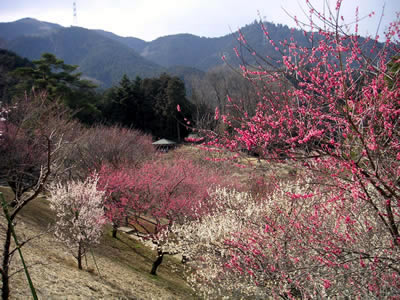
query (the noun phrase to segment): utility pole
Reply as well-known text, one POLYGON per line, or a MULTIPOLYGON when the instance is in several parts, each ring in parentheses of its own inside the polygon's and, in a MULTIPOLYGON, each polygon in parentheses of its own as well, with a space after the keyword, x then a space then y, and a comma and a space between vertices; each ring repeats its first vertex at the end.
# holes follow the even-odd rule
POLYGON ((77 26, 78 25, 77 16, 77 12, 76 3, 74 0, 73 5, 73 26, 77 26))

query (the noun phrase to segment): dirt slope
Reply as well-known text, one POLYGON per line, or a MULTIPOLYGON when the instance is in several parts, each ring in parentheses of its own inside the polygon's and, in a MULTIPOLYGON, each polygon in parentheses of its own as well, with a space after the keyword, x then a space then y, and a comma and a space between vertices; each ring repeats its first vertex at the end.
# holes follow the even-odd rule
MULTIPOLYGON (((87 264, 84 263, 84 270, 78 270, 74 259, 65 246, 55 240, 51 232, 43 235, 33 240, 22 248, 23 252, 40 299, 193 299, 192 292, 183 279, 182 265, 175 258, 167 258, 159 268, 158 276, 149 275, 152 261, 155 257, 155 253, 142 244, 121 233, 118 240, 110 238, 109 230, 105 231, 101 244, 93 251, 100 275, 91 254, 87 258, 87 264), (177 268, 177 273, 171 270, 177 268)), ((45 200, 39 199, 32 202, 23 213, 17 224, 17 233, 20 239, 27 238, 37 235, 46 230, 52 220, 52 214, 45 200)), ((31 297, 24 271, 20 271, 12 277, 10 284, 11 292, 11 299, 27 299, 31 297)), ((21 266, 18 255, 14 256, 11 273, 20 270, 21 266)), ((0 222, 4 223, 4 218, 0 218, 0 222)))

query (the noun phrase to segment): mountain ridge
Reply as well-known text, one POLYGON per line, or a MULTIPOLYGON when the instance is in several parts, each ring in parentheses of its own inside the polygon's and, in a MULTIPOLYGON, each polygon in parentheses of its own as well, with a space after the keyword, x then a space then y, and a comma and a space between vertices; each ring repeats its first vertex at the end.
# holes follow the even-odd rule
POLYGON ((11 40, 22 35, 22 36, 33 35, 39 35, 48 34, 57 30, 64 27, 58 24, 42 21, 32 18, 27 17, 17 20, 13 22, 7 22, 1 23, 0 30, 0 37, 6 40, 11 40))
MULTIPOLYGON (((109 87, 118 83, 124 74, 132 78, 139 77, 153 77, 173 69, 175 74, 183 79, 192 75, 202 73, 226 63, 236 68, 242 63, 242 59, 251 64, 258 65, 257 59, 264 57, 279 60, 279 54, 266 38, 258 20, 244 26, 239 30, 246 39, 246 43, 252 47, 258 56, 252 55, 252 51, 246 51, 238 41, 238 31, 219 37, 203 37, 186 33, 163 36, 149 42, 133 37, 123 37, 108 31, 99 29, 93 30, 75 26, 67 27, 30 18, 25 18, 14 22, 0 23, 0 46, 30 59, 38 59, 42 53, 47 52, 53 53, 68 64, 79 65, 79 70, 84 76, 94 79, 104 87, 109 87), (240 60, 235 53, 235 46, 241 55, 240 60)), ((288 40, 292 37, 302 46, 309 46, 310 42, 299 29, 291 29, 285 25, 263 22, 268 29, 270 39, 276 40, 288 40)))
MULTIPOLYGON (((89 78, 93 78, 104 86, 110 86, 117 83, 124 73, 131 77, 139 76, 146 77, 158 75, 164 71, 164 68, 142 57, 135 51, 131 48, 119 42, 103 36, 92 30, 74 26, 72 27, 60 27, 50 32, 45 31, 41 33, 37 31, 35 35, 20 35, 12 40, 4 38, 0 35, 6 42, 6 48, 22 56, 32 60, 39 59, 42 53, 49 52, 64 60, 65 63, 79 66, 79 71, 89 78)), ((0 22, 0 32, 2 27, 0 22)))

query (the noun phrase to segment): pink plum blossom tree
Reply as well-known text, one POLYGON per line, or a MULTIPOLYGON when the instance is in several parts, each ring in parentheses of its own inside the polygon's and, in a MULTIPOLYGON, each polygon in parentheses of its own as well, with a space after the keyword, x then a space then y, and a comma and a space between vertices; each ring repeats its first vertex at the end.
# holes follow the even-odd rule
POLYGON ((177 251, 166 251, 162 248, 171 225, 189 220, 196 219, 208 212, 214 204, 209 197, 208 191, 209 187, 227 182, 221 175, 195 164, 188 159, 174 158, 168 161, 156 160, 145 163, 138 169, 115 170, 104 167, 100 175, 100 187, 106 191, 105 209, 108 220, 112 222, 115 229, 128 219, 128 225, 132 225, 137 229, 140 236, 152 242, 157 251, 157 258, 153 265, 151 273, 155 275, 158 267, 161 263, 165 254, 175 254, 177 251))

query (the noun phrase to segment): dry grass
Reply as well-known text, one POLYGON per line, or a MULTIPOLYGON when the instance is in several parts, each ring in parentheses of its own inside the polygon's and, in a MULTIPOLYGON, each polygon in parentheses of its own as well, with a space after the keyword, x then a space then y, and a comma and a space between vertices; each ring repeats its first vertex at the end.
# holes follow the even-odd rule
MULTIPOLYGON (((78 270, 76 262, 65 246, 54 239, 53 235, 49 232, 30 242, 22 248, 24 256, 40 299, 194 299, 191 289, 184 282, 182 265, 174 258, 166 257, 158 272, 158 276, 153 276, 149 274, 152 262, 157 254, 141 243, 120 232, 118 239, 113 239, 110 234, 110 228, 106 228, 105 233, 99 246, 93 250, 95 261, 90 253, 87 258, 87 264, 84 264, 84 270, 78 270), (96 263, 100 272, 96 269, 96 263)), ((17 224, 16 231, 21 240, 37 235, 47 230, 49 225, 53 222, 53 214, 45 199, 36 199, 23 210, 17 224)), ((11 299, 30 299, 30 291, 24 273, 19 271, 11 279, 10 285, 11 291, 11 299)), ((18 257, 14 256, 11 273, 20 270, 21 265, 18 257)), ((9 191, 2 189, 8 197, 9 191)), ((5 222, 3 217, 0 222, 5 222)))
POLYGON ((249 180, 251 181, 258 177, 262 177, 266 179, 280 181, 294 180, 297 176, 302 176, 300 173, 301 168, 298 163, 286 162, 282 163, 272 162, 249 155, 245 153, 239 153, 240 156, 236 159, 229 159, 225 161, 217 162, 207 160, 207 159, 214 158, 225 159, 233 157, 235 154, 229 151, 213 152, 206 151, 197 146, 189 145, 183 145, 174 151, 172 151, 164 156, 167 159, 178 156, 186 158, 198 163, 203 166, 207 166, 211 169, 215 169, 221 171, 227 175, 237 179, 238 181, 247 185, 249 180))

